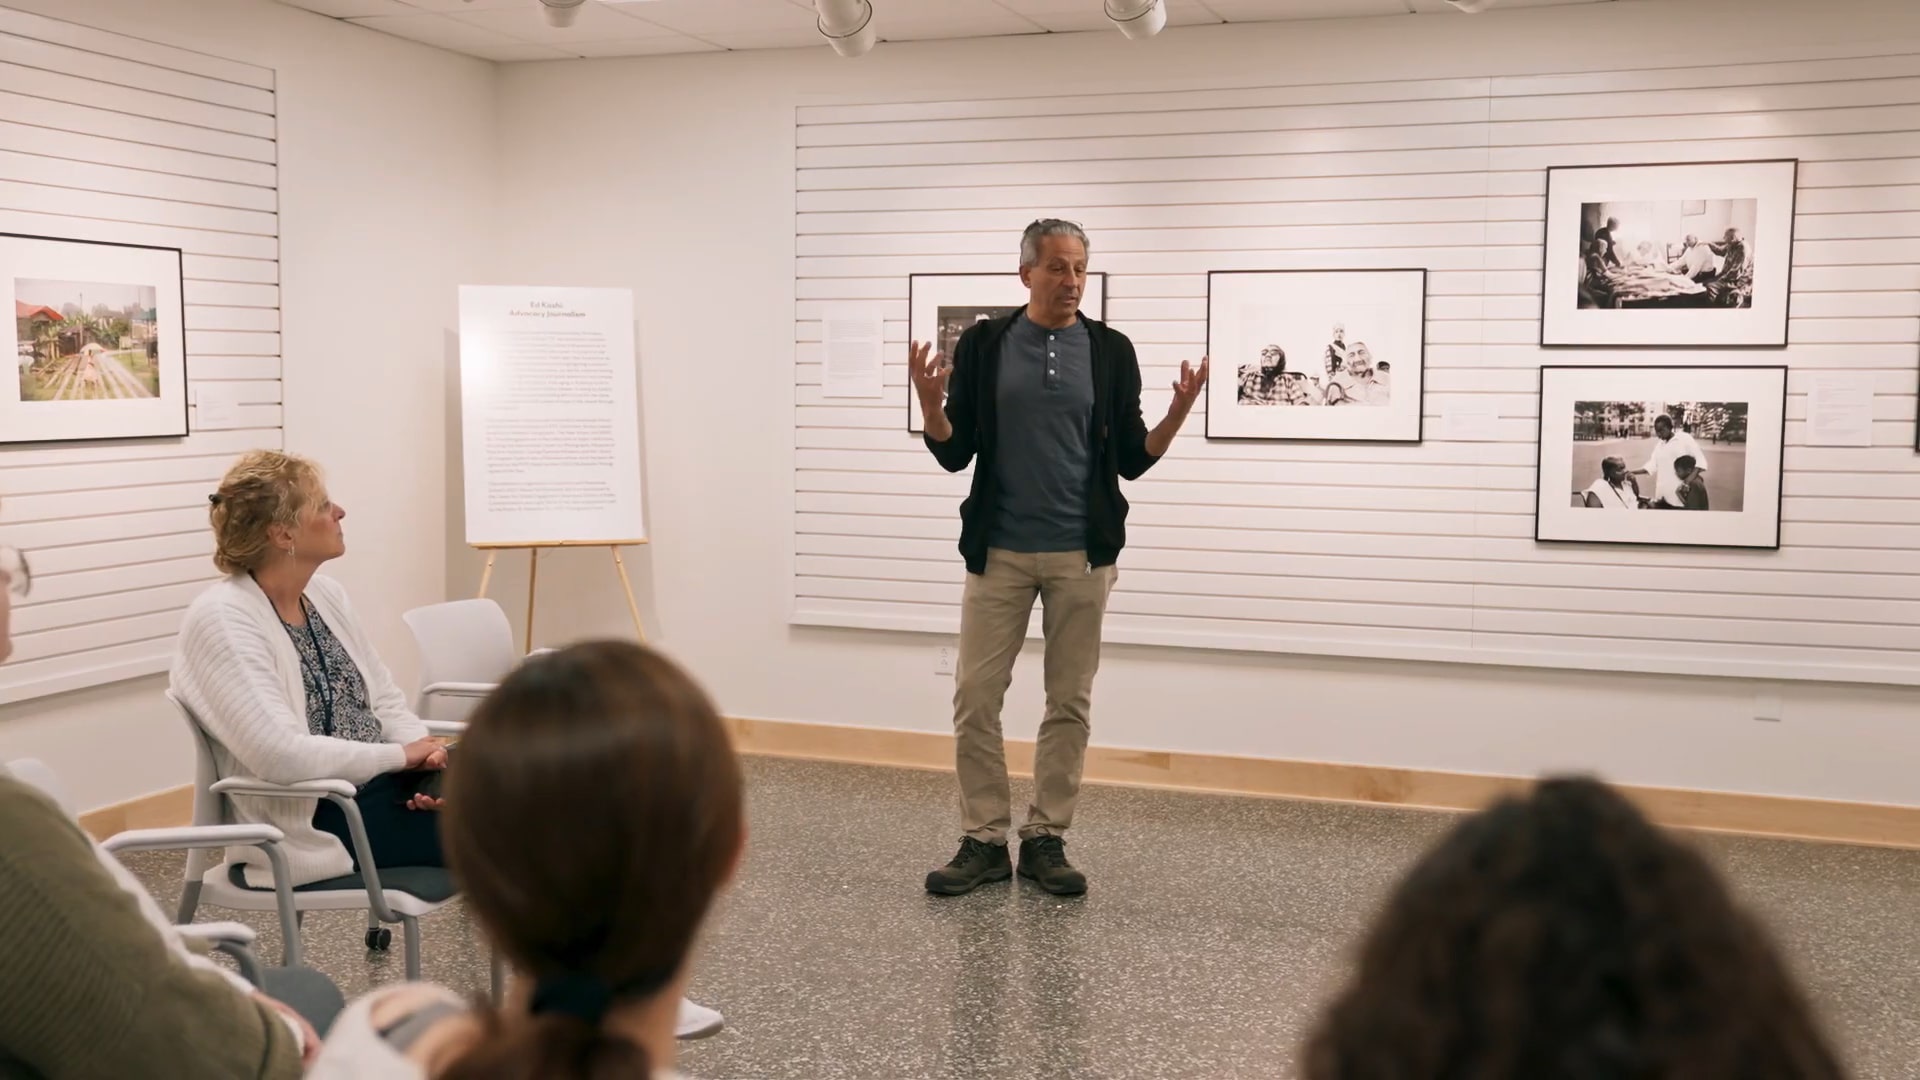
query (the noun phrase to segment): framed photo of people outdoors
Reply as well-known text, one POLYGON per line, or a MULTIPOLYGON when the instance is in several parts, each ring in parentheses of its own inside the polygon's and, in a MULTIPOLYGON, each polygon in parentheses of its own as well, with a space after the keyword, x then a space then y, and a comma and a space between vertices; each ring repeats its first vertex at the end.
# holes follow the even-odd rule
POLYGON ((1537 467, 1536 540, 1778 549, 1779 545, 1787 367, 1624 367, 1546 366, 1541 369, 1540 428, 1537 467))
MULTIPOLYGON (((909 342, 934 342, 934 352, 950 364, 961 333, 976 322, 997 318, 1028 305, 1029 292, 1017 272, 1001 273, 909 274, 909 342)), ((1105 321, 1105 273, 1088 273, 1079 309, 1087 316, 1105 321)), ((925 421, 910 380, 905 389, 908 432, 922 434, 925 421)))
POLYGON ((1547 170, 1546 236, 1540 344, 1549 347, 1785 347, 1787 336, 1797 165, 1796 159, 1702 163, 1556 167, 1547 170))
POLYGON ((1216 271, 1208 273, 1208 354, 1213 370, 1206 397, 1205 435, 1211 439, 1419 442, 1422 437, 1426 278, 1425 269, 1216 271))
POLYGON ((0 382, 0 443, 181 437, 188 433, 182 262, 180 249, 0 233, 0 292, 12 297, 12 353, 16 359, 16 377, 0 382))

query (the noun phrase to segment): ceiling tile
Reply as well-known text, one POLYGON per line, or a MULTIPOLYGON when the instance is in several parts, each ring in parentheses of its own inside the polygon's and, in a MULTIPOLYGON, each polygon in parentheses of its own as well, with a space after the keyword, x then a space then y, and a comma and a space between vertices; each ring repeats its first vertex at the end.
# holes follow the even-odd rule
POLYGON ((595 58, 645 56, 722 51, 718 44, 682 35, 666 35, 636 39, 610 40, 593 40, 580 42, 568 47, 583 56, 595 58))
MULTIPOLYGON (((1604 0, 1494 0, 1493 4, 1487 9, 1487 13, 1504 9, 1555 6, 1604 2, 1604 0)), ((1415 10, 1421 13, 1438 13, 1461 14, 1458 10, 1441 0, 1409 0, 1415 10)))
POLYGON ((490 48, 521 43, 510 37, 457 21, 447 16, 421 13, 412 15, 355 19, 349 20, 356 25, 457 52, 465 52, 471 48, 490 48))
POLYGON ((463 51, 480 58, 504 62, 558 60, 577 59, 582 55, 574 51, 528 43, 511 42, 498 46, 472 46, 463 51))
POLYGON ((1044 29, 1038 24, 990 0, 942 0, 936 4, 923 0, 886 0, 885 4, 876 4, 875 25, 880 41, 893 41, 1038 33, 1044 29))
POLYGON ((626 15, 677 31, 704 36, 710 33, 745 33, 778 32, 797 28, 811 32, 816 21, 813 10, 785 0, 611 0, 602 0, 610 7, 626 15))
POLYGON ((448 13, 521 9, 532 8, 539 0, 399 0, 421 10, 439 13, 448 13))
POLYGON ((1237 22, 1403 15, 1408 13, 1407 0, 1204 0, 1206 6, 1224 19, 1237 22))
POLYGON ((805 27, 763 31, 757 30, 726 32, 707 32, 699 35, 702 39, 727 48, 744 50, 759 49, 796 48, 818 45, 825 47, 827 43, 814 26, 809 25, 805 27))
POLYGON ((574 23, 566 27, 554 27, 548 24, 537 3, 530 0, 527 4, 513 9, 454 13, 448 17, 464 23, 526 41, 566 48, 584 41, 632 39, 666 35, 673 32, 656 24, 632 17, 596 3, 587 3, 581 7, 574 23))
POLYGON ((396 0, 282 0, 289 5, 333 18, 345 18, 390 15, 404 15, 417 13, 414 9, 396 0))
MULTIPOLYGON (((1084 0, 998 0, 1002 5, 1047 29, 1055 32, 1111 30, 1115 27, 1104 15, 1103 5, 1096 0, 1090 4, 1084 0)), ((1223 20, 1197 0, 1167 0, 1168 26, 1216 24, 1223 20)))

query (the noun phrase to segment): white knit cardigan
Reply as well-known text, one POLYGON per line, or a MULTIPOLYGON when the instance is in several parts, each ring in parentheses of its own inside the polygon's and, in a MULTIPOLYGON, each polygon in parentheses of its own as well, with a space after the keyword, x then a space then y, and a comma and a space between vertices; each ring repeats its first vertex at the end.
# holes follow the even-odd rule
MULTIPOLYGON (((197 716, 211 739, 220 776, 247 776, 282 784, 312 779, 342 779, 357 785, 405 767, 404 744, 427 736, 425 725, 412 711, 363 630, 340 584, 324 575, 314 576, 305 594, 356 665, 366 683, 373 713, 380 722, 387 742, 367 743, 309 733, 302 665, 294 643, 270 601, 250 575, 240 573, 215 584, 195 600, 184 617, 171 669, 171 687, 197 716)), ((294 886, 352 873, 352 858, 340 840, 312 826, 314 800, 237 797, 230 800, 230 820, 271 824, 285 833, 284 851, 294 886)), ((274 882, 264 853, 255 847, 228 848, 228 862, 242 864, 247 884, 268 889, 274 882)))

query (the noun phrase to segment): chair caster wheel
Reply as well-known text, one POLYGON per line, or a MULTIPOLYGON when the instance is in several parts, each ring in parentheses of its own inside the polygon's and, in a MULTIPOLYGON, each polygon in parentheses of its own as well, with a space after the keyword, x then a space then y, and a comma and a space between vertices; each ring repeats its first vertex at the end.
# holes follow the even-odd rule
POLYGON ((392 931, 386 927, 368 928, 365 939, 366 947, 370 950, 385 951, 390 948, 392 940, 392 931))

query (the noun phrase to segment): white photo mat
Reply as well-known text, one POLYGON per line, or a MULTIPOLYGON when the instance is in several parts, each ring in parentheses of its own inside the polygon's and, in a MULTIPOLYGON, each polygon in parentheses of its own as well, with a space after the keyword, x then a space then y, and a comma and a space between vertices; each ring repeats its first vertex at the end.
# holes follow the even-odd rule
POLYGON ((188 433, 188 404, 183 303, 182 256, 180 249, 0 234, 0 291, 10 303, 1 344, 10 363, 9 375, 0 381, 0 443, 183 437, 188 433), (128 323, 121 341, 100 341, 98 330, 69 329, 52 341, 22 340, 21 329, 63 325, 46 316, 34 319, 33 309, 58 312, 70 304, 92 312, 103 304, 115 311, 111 317, 128 323), (36 393, 56 396, 28 401, 30 382, 36 393))
MULTIPOLYGON (((974 315, 989 315, 1027 306, 1031 294, 1017 272, 1002 273, 909 274, 909 343, 934 342, 934 353, 944 353, 945 363, 952 364, 951 341, 957 341, 958 332, 949 332, 944 343, 941 331, 941 308, 971 309, 974 315)), ((1089 272, 1080 302, 1081 313, 1104 322, 1106 273, 1089 272)), ((924 422, 917 396, 910 380, 905 388, 908 433, 922 434, 924 422)))
POLYGON ((1548 168, 1541 338, 1544 347, 1784 347, 1787 342, 1797 163, 1794 159, 1697 163, 1554 167, 1548 168), (1724 241, 1723 215, 1712 212, 1717 205, 1755 200, 1750 229, 1740 220, 1753 271, 1751 307, 1682 306, 1668 307, 1582 307, 1580 294, 1586 272, 1582 227, 1583 207, 1589 204, 1621 204, 1645 207, 1649 221, 1623 222, 1625 255, 1633 254, 1640 240, 1652 241, 1656 261, 1674 257, 1671 246, 1692 232, 1703 243, 1724 241))
POLYGON ((1206 400, 1205 435, 1214 439, 1418 442, 1422 439, 1426 278, 1425 269, 1218 271, 1208 273, 1208 354, 1211 370, 1206 400), (1282 349, 1295 403, 1287 404, 1242 394, 1242 371, 1263 364, 1263 349, 1282 349), (1364 349, 1373 371, 1357 382, 1330 369, 1329 348, 1357 358, 1364 349))
MULTIPOLYGON (((1535 539, 1541 541, 1643 544, 1778 549, 1779 543, 1787 367, 1586 367, 1544 366, 1541 370, 1540 420, 1535 539), (1696 437, 1706 464, 1709 488, 1737 490, 1738 511, 1724 498, 1706 512, 1643 510, 1624 512, 1576 506, 1578 497, 1602 477, 1602 456, 1622 457, 1630 473, 1646 464, 1657 439, 1648 423, 1629 433, 1607 431, 1602 438, 1575 439, 1576 409, 1583 403, 1740 403, 1745 405, 1742 441, 1720 441, 1706 433, 1696 437), (1576 474, 1576 457, 1590 466, 1576 474)), ((1653 476, 1636 477, 1642 495, 1655 495, 1653 476)))

